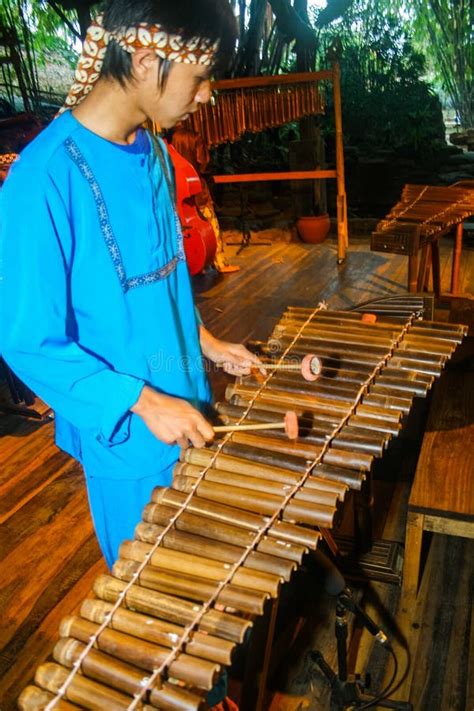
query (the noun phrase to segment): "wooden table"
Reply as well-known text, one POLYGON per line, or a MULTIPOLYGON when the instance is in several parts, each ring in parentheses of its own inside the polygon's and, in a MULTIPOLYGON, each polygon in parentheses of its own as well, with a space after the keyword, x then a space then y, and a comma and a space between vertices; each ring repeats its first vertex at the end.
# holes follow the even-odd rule
POLYGON ((409 498, 402 591, 402 607, 408 610, 414 609, 418 588, 423 531, 470 538, 474 537, 474 337, 469 337, 463 346, 465 357, 456 367, 444 373, 435 387, 432 403, 411 493, 409 498))

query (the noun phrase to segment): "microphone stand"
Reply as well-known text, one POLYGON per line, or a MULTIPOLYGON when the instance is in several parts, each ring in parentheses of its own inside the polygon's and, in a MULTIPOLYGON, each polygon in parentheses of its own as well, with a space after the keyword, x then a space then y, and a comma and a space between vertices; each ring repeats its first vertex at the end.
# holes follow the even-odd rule
POLYGON ((412 703, 399 701, 392 701, 363 693, 368 686, 367 681, 361 679, 360 674, 348 675, 347 666, 347 644, 348 630, 346 609, 359 616, 363 623, 382 645, 391 650, 387 636, 379 629, 375 625, 356 604, 349 590, 345 589, 337 595, 336 609, 335 632, 337 647, 337 655, 338 675, 333 671, 319 651, 310 651, 310 657, 319 667, 330 684, 332 689, 331 698, 331 711, 343 711, 348 707, 361 708, 372 707, 380 707, 405 711, 413 711, 412 703))

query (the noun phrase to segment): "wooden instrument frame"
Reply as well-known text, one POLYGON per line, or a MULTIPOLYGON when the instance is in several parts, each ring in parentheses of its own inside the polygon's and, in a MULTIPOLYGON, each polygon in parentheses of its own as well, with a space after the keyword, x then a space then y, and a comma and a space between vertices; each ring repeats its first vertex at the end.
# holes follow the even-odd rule
POLYGON ((264 181, 337 179, 337 236, 338 240, 337 259, 339 264, 345 260, 348 242, 347 199, 345 185, 344 154, 343 143, 341 94, 340 89, 340 68, 338 63, 334 62, 331 69, 314 72, 296 73, 262 77, 250 77, 224 80, 215 82, 211 85, 212 90, 233 90, 249 88, 266 87, 281 85, 323 81, 331 81, 333 86, 334 114, 336 133, 335 139, 336 151, 336 170, 289 171, 285 172, 224 175, 214 175, 215 184, 244 183, 264 181))

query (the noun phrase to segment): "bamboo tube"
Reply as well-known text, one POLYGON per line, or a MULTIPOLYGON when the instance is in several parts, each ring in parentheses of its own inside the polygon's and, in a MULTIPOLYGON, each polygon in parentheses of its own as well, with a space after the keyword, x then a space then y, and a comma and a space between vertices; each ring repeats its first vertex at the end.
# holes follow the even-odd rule
MULTIPOLYGON (((382 324, 377 322, 369 324, 366 322, 362 322, 360 318, 347 320, 335 318, 319 319, 314 319, 304 330, 304 334, 308 330, 340 334, 342 330, 355 334, 364 334, 388 342, 397 337, 399 332, 399 328, 394 327, 394 324, 382 324)), ((276 327, 295 327, 300 328, 306 319, 293 317, 284 314, 278 323, 276 327)))
MULTIPOLYGON (((259 473, 275 479, 284 471, 285 476, 281 483, 295 485, 299 482, 301 477, 297 474, 283 470, 279 468, 256 464, 252 461, 219 453, 216 460, 214 451, 207 449, 188 448, 181 456, 185 461, 194 466, 190 471, 195 477, 202 469, 210 464, 215 460, 223 472, 240 474, 251 477, 260 478, 259 473)), ((342 500, 345 494, 346 487, 330 482, 326 482, 320 478, 312 476, 307 476, 304 486, 306 490, 313 489, 328 492, 342 500)), ((178 464, 175 473, 183 471, 178 464)), ((286 487, 281 493, 289 493, 286 487)), ((208 472, 215 472, 213 468, 208 472)))
MULTIPOLYGON (((132 666, 98 650, 93 649, 88 652, 81 665, 81 672, 86 676, 96 681, 133 696, 141 691, 143 687, 144 674, 132 666)), ((164 684, 158 679, 159 688, 154 687, 149 691, 150 701, 154 706, 167 711, 198 711, 204 708, 204 702, 203 698, 183 688, 178 687, 172 684, 164 684)), ((54 658, 62 665, 70 668, 78 661, 81 654, 85 648, 85 644, 75 639, 65 638, 56 643, 53 653, 54 658)))
POLYGON ((364 472, 359 472, 348 470, 323 463, 319 463, 314 469, 313 472, 319 476, 328 480, 345 484, 351 489, 360 490, 364 481, 366 480, 366 476, 364 472))
MULTIPOLYGON (((385 351, 391 348, 394 340, 389 336, 379 335, 375 335, 366 328, 360 330, 340 329, 328 329, 324 327, 309 326, 304 329, 301 337, 306 341, 311 341, 317 344, 321 343, 326 344, 343 345, 365 346, 372 352, 385 351)), ((289 323, 283 324, 279 323, 274 329, 270 339, 293 338, 300 330, 299 325, 289 323)))
MULTIPOLYGON (((267 478, 285 484, 295 485, 301 480, 301 474, 306 470, 306 465, 300 458, 288 456, 277 456, 265 451, 249 448, 235 443, 229 440, 224 447, 224 453, 215 451, 211 448, 198 449, 190 448, 182 452, 181 457, 187 463, 200 466, 215 466, 222 470, 258 478, 267 478), (285 468, 280 467, 283 462, 285 468), (243 455, 239 456, 242 450, 243 455), (285 466, 289 462, 290 466, 285 466)), ((306 485, 311 485, 309 476, 306 485)), ((218 446, 214 443, 213 448, 218 446)))
MULTIPOLYGON (((302 330, 303 338, 307 333, 312 334, 340 337, 341 333, 346 333, 350 336, 357 338, 366 338, 368 342, 373 342, 379 345, 388 345, 399 336, 401 328, 404 325, 399 322, 383 323, 379 316, 378 322, 370 323, 361 320, 360 316, 355 320, 347 320, 334 318, 324 319, 318 319, 311 323, 302 330)), ((276 329, 282 328, 288 331, 300 330, 304 323, 304 319, 299 319, 284 317, 275 325, 276 329)))
MULTIPOLYGON (((81 672, 87 677, 118 691, 122 691, 132 696, 140 692, 147 677, 132 666, 116 659, 95 649, 91 649, 81 663, 81 672)), ((161 709, 171 711, 185 709, 196 711, 205 707, 203 698, 184 689, 170 684, 163 686, 159 679, 159 688, 154 687, 149 693, 151 703, 161 709)), ((58 641, 53 652, 54 659, 64 666, 70 668, 78 661, 86 645, 76 639, 65 638, 58 641)))
MULTIPOLYGON (((36 686, 31 685, 24 688, 17 702, 20 711, 40 711, 43 709, 55 698, 53 694, 36 686)), ((55 708, 58 711, 74 711, 81 707, 64 700, 61 700, 56 703, 55 708)))
MULTIPOLYGON (((277 484, 273 488, 270 482, 265 481, 261 486, 261 480, 255 477, 223 471, 216 469, 209 469, 205 477, 205 481, 248 489, 254 493, 260 491, 283 498, 288 495, 292 488, 291 486, 277 484)), ((344 499, 345 488, 331 489, 320 482, 315 477, 311 477, 311 482, 303 484, 295 494, 294 501, 305 501, 309 504, 322 504, 326 506, 336 506, 337 502, 344 499)), ((195 479, 199 477, 203 467, 188 464, 183 466, 179 473, 183 476, 187 476, 195 479)))
POLYGON ((363 406, 372 406, 392 410, 396 412, 401 412, 405 415, 408 414, 412 406, 413 398, 401 397, 395 394, 393 391, 386 394, 375 391, 373 387, 370 387, 367 394, 363 399, 363 406))
MULTIPOLYGON (((287 392, 292 392, 296 394, 310 394, 318 398, 353 402, 359 390, 365 379, 361 379, 360 383, 352 383, 345 386, 332 379, 321 379, 309 388, 300 380, 293 378, 277 376, 272 378, 271 383, 267 389, 275 388, 287 392)), ((414 394, 409 387, 397 387, 393 385, 382 392, 388 397, 386 408, 398 408, 406 413, 410 407, 414 394)), ((368 395, 363 401, 367 404, 373 396, 379 397, 382 393, 377 379, 369 388, 368 395)), ((256 377, 247 376, 241 381, 246 385, 256 386, 260 384, 256 377)), ((227 421, 222 416, 222 421, 227 421)), ((376 400, 371 404, 377 404, 376 400)), ((269 430, 274 429, 269 426, 269 430)))
POLYGON ((441 355, 447 357, 451 355, 458 345, 456 342, 430 337, 425 338, 409 331, 400 346, 401 349, 406 348, 414 350, 420 350, 425 353, 436 355, 441 355))
MULTIPOLYGON (((217 582, 225 580, 232 566, 230 564, 176 550, 171 550, 158 547, 151 556, 150 561, 152 566, 166 571, 180 573, 217 582)), ((277 596, 280 585, 280 580, 278 576, 247 568, 239 567, 235 572, 231 580, 231 584, 247 589, 267 593, 273 597, 277 596)), ((150 552, 153 546, 137 541, 125 541, 119 548, 121 557, 142 562, 146 554, 150 552)))
MULTIPOLYGON (((333 442, 335 446, 352 446, 364 450, 365 444, 370 454, 381 454, 389 437, 385 434, 368 431, 364 432, 356 428, 345 427, 333 442)), ((322 444, 326 441, 326 437, 333 429, 330 424, 315 420, 311 416, 299 416, 300 434, 300 440, 322 444)), ((239 419, 245 414, 245 408, 225 403, 217 403, 215 407, 220 417, 233 421, 233 419, 239 419)), ((256 421, 272 417, 278 417, 278 415, 270 414, 264 410, 252 408, 248 416, 256 421)), ((277 432, 272 435, 278 438, 277 432)))
POLYGON ((386 379, 392 382, 397 382, 401 379, 408 379, 411 385, 420 386, 422 385, 428 388, 434 383, 435 376, 415 369, 409 369, 409 368, 402 370, 393 365, 392 361, 389 361, 381 373, 378 379, 386 379))
MULTIPOLYGON (((125 597, 124 605, 129 609, 181 625, 187 625, 193 622, 200 607, 195 603, 189 602, 173 596, 142 588, 137 585, 132 585, 128 590, 125 597)), ((215 635, 234 642, 242 642, 248 629, 252 626, 252 622, 224 612, 211 609, 205 613, 199 624, 199 630, 215 635)), ((127 584, 110 576, 102 575, 95 580, 93 589, 98 598, 108 602, 115 602, 119 596, 125 589, 127 584)))
MULTIPOLYGON (((388 349, 368 347, 362 343, 358 344, 347 343, 346 345, 337 342, 321 341, 316 343, 315 339, 301 337, 292 348, 292 352, 301 353, 310 350, 316 350, 318 356, 323 362, 323 373, 326 360, 336 356, 343 362, 375 366, 390 353, 388 349)), ((420 350, 400 349, 400 343, 393 353, 400 352, 405 360, 413 360, 413 369, 425 370, 430 367, 442 367, 447 357, 425 353, 420 350)), ((277 343, 280 348, 285 348, 291 345, 291 336, 281 336, 277 338, 269 339, 268 348, 274 348, 277 343)))
MULTIPOLYGON (((248 433, 236 433, 232 434, 232 441, 238 444, 246 445, 273 452, 299 457, 309 461, 313 461, 319 457, 323 449, 313 445, 287 442, 286 440, 279 440, 268 436, 264 437, 248 433)), ((325 452, 323 459, 329 463, 352 469, 362 469, 369 472, 374 457, 363 453, 349 452, 331 447, 325 452)))
MULTIPOLYGON (((327 379, 323 377, 309 385, 300 377, 286 373, 273 376, 270 382, 272 386, 278 389, 284 389, 289 392, 311 394, 321 397, 340 399, 349 399, 353 400, 359 389, 360 385, 356 383, 342 383, 333 379, 327 379)), ((261 384, 255 376, 246 376, 244 382, 251 385, 261 384)))
MULTIPOLYGON (((394 436, 398 434, 401 428, 400 423, 391 421, 387 422, 369 417, 365 415, 363 417, 358 413, 350 418, 347 424, 351 426, 366 430, 373 433, 377 432, 394 436)), ((336 426, 341 421, 341 417, 334 413, 321 413, 311 409, 306 409, 306 416, 311 418, 315 423, 321 422, 336 426)), ((258 397, 258 409, 263 410, 267 409, 270 411, 285 411, 285 405, 272 401, 268 401, 262 397, 258 397)), ((250 393, 245 395, 233 395, 230 400, 232 405, 246 407, 250 404, 251 397, 250 393)))
MULTIPOLYGON (((139 640, 127 634, 106 627, 100 634, 95 645, 98 649, 115 657, 145 670, 150 671, 158 667, 165 661, 169 654, 169 649, 157 645, 144 640, 139 640)), ((184 653, 179 653, 169 665, 170 675, 185 682, 210 691, 216 681, 221 670, 219 665, 184 653)), ((59 633, 61 637, 71 637, 85 643, 100 629, 99 625, 79 617, 69 616, 61 621, 59 633)))
MULTIPOLYGON (((254 535, 251 531, 241 527, 225 523, 186 511, 176 521, 174 525, 176 529, 204 535, 214 541, 227 542, 247 548, 253 541, 254 535)), ((256 551, 269 554, 284 559, 293 561, 300 564, 304 555, 307 551, 307 547, 281 539, 279 540, 266 536, 259 541, 256 551)), ((168 525, 175 511, 172 507, 150 503, 145 508, 143 514, 143 520, 151 524, 168 525)))
POLYGON ((459 344, 468 333, 468 326, 461 324, 440 323, 427 321, 419 321, 413 326, 412 331, 426 337, 431 336, 438 338, 451 340, 459 344))
POLYGON ((387 434, 393 437, 398 435, 402 428, 401 422, 384 422, 380 420, 375 420, 371 418, 361 415, 357 412, 355 415, 351 416, 347 422, 348 427, 354 427, 373 432, 379 432, 387 434))
MULTIPOLYGON (((265 390, 269 392, 276 390, 287 393, 294 393, 296 402, 301 396, 306 397, 311 396, 322 402, 326 400, 330 402, 339 401, 352 404, 359 390, 357 386, 341 389, 336 383, 308 388, 301 383, 282 378, 273 378, 265 390)), ((406 414, 411 409, 412 399, 409 393, 402 390, 390 390, 383 396, 371 386, 363 400, 363 404, 388 409, 399 410, 406 414)), ((240 381, 246 386, 259 387, 259 381, 254 376, 247 376, 240 381)), ((274 429, 267 425, 266 430, 274 429)))
MULTIPOLYGON (((165 647, 171 648, 183 634, 184 627, 166 622, 155 618, 119 607, 114 613, 109 623, 110 628, 126 633, 165 647)), ((230 664, 235 644, 221 638, 199 632, 192 632, 183 649, 186 653, 213 662, 226 665, 230 664)), ((80 616, 97 624, 102 624, 112 611, 113 605, 104 601, 95 599, 86 599, 82 604, 80 610, 80 616)), ((132 561, 120 561, 124 573, 123 577, 117 576, 122 580, 129 580, 136 571, 138 564, 132 561)))
MULTIPOLYGON (((273 515, 280 507, 284 498, 262 493, 256 498, 249 490, 217 484, 210 485, 206 481, 202 481, 196 487, 197 495, 219 503, 229 504, 245 510, 269 515, 273 515)), ((313 526, 322 526, 331 529, 336 511, 335 507, 311 504, 307 502, 291 500, 281 513, 283 520, 307 524, 313 526)), ((195 487, 195 480, 187 477, 179 477, 174 482, 173 486, 178 490, 188 493, 195 487)))
MULTIPOLYGON (((276 495, 282 497, 286 496, 290 492, 292 487, 288 485, 274 484, 267 480, 245 475, 235 474, 211 468, 205 475, 204 480, 211 482, 248 489, 254 492, 259 491, 276 495)), ((339 492, 325 490, 321 488, 302 486, 299 491, 295 494, 295 499, 317 504, 322 504, 331 506, 335 506, 337 501, 340 497, 339 492)), ((175 470, 175 476, 181 475, 191 477, 195 479, 199 477, 202 471, 202 467, 185 464, 175 470)))
MULTIPOLYGON (((282 463, 287 468, 302 475, 305 473, 314 460, 310 460, 276 451, 272 451, 269 447, 265 447, 263 443, 259 446, 247 444, 242 444, 231 440, 226 442, 222 449, 226 454, 230 454, 241 459, 247 459, 256 464, 260 462, 265 465, 274 464, 278 462, 282 463)), ((370 455, 366 455, 362 453, 346 452, 342 450, 337 450, 329 448, 321 459, 326 463, 344 467, 350 470, 359 470, 368 471, 370 468, 369 463, 374 458, 370 455)), ((211 449, 217 447, 217 443, 212 443, 211 449)))
POLYGON ((403 391, 407 392, 413 397, 425 397, 435 379, 431 376, 429 376, 431 382, 418 382, 414 380, 407 381, 402 385, 399 379, 387 373, 387 369, 384 369, 381 376, 376 378, 373 386, 376 390, 379 389, 398 392, 403 391))
POLYGON ((338 342, 322 341, 316 343, 314 339, 300 337, 296 343, 291 345, 293 339, 289 336, 281 336, 277 338, 269 338, 267 348, 276 353, 280 349, 285 349, 291 347, 291 352, 297 354, 303 355, 309 351, 317 351, 318 357, 322 360, 323 368, 326 360, 336 357, 342 361, 355 364, 375 367, 387 354, 387 349, 383 348, 374 348, 368 349, 367 346, 351 344, 344 345, 338 342))
MULTIPOLYGON (((225 542, 217 547, 215 542, 203 536, 187 533, 173 529, 163 539, 161 545, 184 552, 200 554, 212 559, 235 564, 241 557, 246 548, 225 542)), ((288 582, 296 566, 294 562, 252 550, 242 566, 279 576, 288 582)), ((138 539, 144 542, 153 544, 165 528, 159 526, 139 523, 135 532, 138 539)), ((193 467, 189 465, 180 465, 179 473, 190 476, 196 476, 202 470, 198 467, 193 467)))
MULTIPOLYGON (((378 457, 382 456, 384 450, 389 438, 385 435, 378 435, 374 436, 370 433, 363 432, 354 428, 344 427, 340 434, 333 438, 332 443, 335 449, 344 449, 352 451, 360 451, 378 457)), ((329 427, 311 427, 310 424, 306 430, 305 423, 300 421, 300 436, 297 442, 319 445, 325 444, 327 440, 327 436, 331 433, 333 428, 329 427)), ((273 438, 283 439, 283 436, 279 433, 271 431, 273 438)), ((233 418, 222 416, 231 421, 233 418)))
MULTIPOLYGON (((171 573, 148 564, 140 577, 140 585, 151 588, 159 592, 198 602, 205 602, 214 595, 217 589, 217 583, 204 578, 175 572, 171 573)), ((226 585, 216 599, 216 603, 243 612, 254 614, 262 614, 265 602, 269 598, 269 594, 232 585, 226 585)), ((127 557, 116 561, 113 567, 113 575, 122 580, 131 580, 130 568, 135 562, 134 558, 127 557)))
POLYGON ((395 354, 389 361, 389 365, 397 370, 415 370, 424 374, 439 377, 442 369, 443 365, 422 363, 418 362, 415 366, 412 360, 405 358, 406 352, 405 350, 402 355, 395 354))
MULTIPOLYGON (((260 531, 266 524, 266 518, 252 513, 240 510, 234 507, 207 501, 194 495, 187 505, 187 510, 196 513, 205 515, 210 518, 223 522, 238 524, 252 531, 260 531)), ((267 534, 272 537, 306 546, 311 549, 316 549, 321 536, 318 532, 306 528, 282 521, 277 521, 267 530, 267 534)), ((176 507, 181 507, 187 496, 181 492, 168 488, 156 487, 152 494, 152 502, 161 503, 176 507)))
MULTIPOLYGON (((134 667, 99 650, 91 649, 81 663, 80 670, 85 676, 121 692, 132 696, 142 689, 142 682, 145 674, 134 667)), ((53 658, 60 664, 68 668, 72 668, 73 664, 78 660, 86 645, 82 642, 74 638, 64 637, 57 642, 53 650, 53 658)), ((161 677, 156 681, 161 687, 161 677)))
POLYGON ((192 464, 202 466, 207 466, 212 462, 216 468, 238 474, 246 474, 259 478, 267 476, 269 480, 285 484, 295 484, 299 481, 299 477, 293 473, 277 466, 264 466, 239 459, 235 457, 220 453, 216 454, 214 451, 204 448, 189 448, 182 451, 180 458, 182 461, 192 464))
POLYGON ((437 368, 442 369, 447 361, 447 356, 428 353, 422 351, 422 350, 410 348, 401 341, 398 348, 394 350, 392 358, 396 358, 399 357, 409 362, 413 362, 414 366, 414 371, 423 367, 437 368))
POLYGON ((468 334, 468 326, 461 324, 457 324, 433 321, 417 321, 413 328, 420 331, 438 332, 442 338, 442 334, 450 335, 448 337, 453 337, 458 336, 462 338, 468 334))
MULTIPOLYGON (((77 674, 72 680, 65 693, 66 699, 86 709, 107 709, 107 711, 126 711, 131 703, 131 697, 77 674)), ((67 669, 55 663, 44 663, 36 670, 35 679, 36 684, 46 690, 56 694, 64 683, 69 673, 67 669)), ((137 709, 144 710, 144 705, 140 704, 137 709)))
MULTIPOLYGON (((312 411, 335 413, 339 413, 344 416, 349 410, 353 403, 349 402, 319 399, 311 395, 306 395, 302 394, 298 398, 297 406, 312 411)), ((384 421, 399 422, 402 414, 395 410, 368 405, 363 403, 357 406, 357 413, 363 415, 384 421)), ((261 407, 262 403, 277 404, 284 405, 294 401, 294 396, 290 393, 286 393, 280 390, 268 388, 258 396, 258 406, 261 407)), ((231 399, 236 395, 243 395, 249 397, 255 396, 257 392, 257 388, 241 384, 235 383, 226 387, 226 399, 231 399)))
MULTIPOLYGON (((303 338, 308 339, 314 338, 321 339, 329 337, 331 341, 344 343, 366 343, 370 345, 378 345, 390 348, 398 336, 399 330, 382 331, 368 328, 366 324, 359 323, 348 327, 344 327, 341 335, 341 325, 316 324, 304 328, 303 338)), ((402 342, 412 342, 415 348, 425 352, 442 353, 449 354, 460 341, 459 334, 453 338, 441 337, 439 332, 424 334, 422 330, 411 328, 405 334, 402 342)), ((281 335, 294 335, 300 330, 300 323, 292 320, 283 320, 274 329, 272 337, 277 338, 281 335)))
MULTIPOLYGON (((311 462, 301 458, 290 455, 286 455, 268 450, 241 444, 228 440, 221 450, 226 454, 231 455, 242 460, 247 460, 254 466, 261 464, 263 466, 273 466, 282 465, 288 470, 299 475, 297 480, 300 480, 302 475, 305 474, 311 462)), ((211 451, 217 448, 218 444, 214 443, 209 448, 211 451)))

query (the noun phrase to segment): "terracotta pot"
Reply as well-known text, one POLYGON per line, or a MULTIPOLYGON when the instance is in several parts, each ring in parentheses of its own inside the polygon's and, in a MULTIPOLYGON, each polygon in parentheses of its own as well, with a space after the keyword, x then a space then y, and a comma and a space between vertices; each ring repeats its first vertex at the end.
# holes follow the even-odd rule
POLYGON ((330 219, 328 213, 317 216, 307 216, 298 218, 296 224, 297 230, 300 237, 304 242, 314 244, 322 243, 326 238, 330 228, 330 219))

